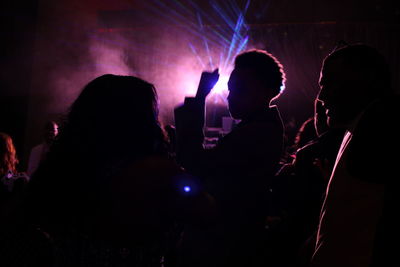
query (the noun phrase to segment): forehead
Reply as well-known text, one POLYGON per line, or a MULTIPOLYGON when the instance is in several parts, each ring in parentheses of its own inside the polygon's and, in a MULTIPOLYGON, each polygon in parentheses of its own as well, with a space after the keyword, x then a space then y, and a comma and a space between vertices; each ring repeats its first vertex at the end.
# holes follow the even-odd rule
POLYGON ((335 59, 329 60, 324 62, 320 75, 320 84, 322 85, 327 83, 346 82, 350 83, 353 82, 358 82, 362 81, 365 77, 363 77, 363 71, 354 67, 352 67, 344 62, 343 59, 337 58, 339 59, 335 59))
POLYGON ((323 65, 321 72, 321 79, 323 78, 327 79, 326 78, 333 76, 341 76, 342 74, 343 61, 339 59, 335 59, 333 60, 329 60, 324 62, 323 65))
POLYGON ((228 84, 231 86, 236 84, 240 85, 245 84, 249 84, 254 83, 257 79, 256 74, 255 76, 255 71, 249 68, 235 68, 232 72, 230 76, 230 78, 228 84))

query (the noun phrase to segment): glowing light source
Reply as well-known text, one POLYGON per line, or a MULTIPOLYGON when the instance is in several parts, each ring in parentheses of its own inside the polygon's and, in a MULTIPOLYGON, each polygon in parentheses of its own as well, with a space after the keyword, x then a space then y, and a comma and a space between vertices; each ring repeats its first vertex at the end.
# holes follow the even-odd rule
POLYGON ((220 69, 220 76, 219 80, 211 92, 211 94, 214 103, 225 102, 222 98, 227 97, 229 74, 236 56, 246 49, 249 42, 249 28, 245 20, 245 16, 250 4, 250 0, 247 0, 244 9, 239 8, 235 1, 231 2, 226 6, 222 5, 215 1, 211 1, 210 4, 216 15, 223 20, 227 27, 219 27, 216 19, 210 16, 210 12, 205 12, 196 5, 192 6, 196 9, 197 26, 194 30, 201 39, 197 43, 189 42, 189 46, 191 51, 196 58, 203 71, 206 69, 212 70, 216 68, 220 69), (211 49, 216 47, 219 52, 219 62, 212 59, 216 52, 211 49), (235 19, 230 16, 229 11, 234 11, 235 19), (204 44, 204 49, 201 49, 201 44, 204 44), (208 25, 204 23, 203 19, 205 19, 208 25), (216 25, 211 28, 210 25, 216 25), (205 49, 205 53, 201 51, 205 49))
POLYGON ((189 186, 184 186, 183 190, 186 192, 190 192, 191 191, 191 187, 189 186))
POLYGON ((212 91, 212 93, 217 94, 221 94, 225 93, 228 89, 228 85, 229 77, 228 75, 220 74, 219 80, 218 81, 214 87, 212 91))
MULTIPOLYGON (((174 74, 167 79, 167 83, 161 83, 167 88, 174 88, 174 92, 178 92, 182 95, 175 98, 181 99, 185 96, 195 96, 201 71, 211 71, 219 67, 220 75, 219 80, 211 92, 207 101, 215 106, 226 106, 227 102, 228 88, 227 83, 229 79, 229 75, 233 67, 235 58, 239 54, 248 48, 250 41, 250 29, 246 22, 246 14, 250 6, 251 0, 241 1, 239 5, 236 1, 209 1, 209 5, 206 9, 201 5, 192 0, 188 1, 174 0, 176 1, 155 0, 143 1, 152 4, 146 5, 153 14, 165 19, 168 25, 178 26, 177 29, 171 26, 171 30, 176 31, 177 37, 182 35, 182 31, 186 34, 182 44, 187 43, 187 50, 180 49, 178 53, 174 50, 174 54, 178 59, 177 67, 173 67, 175 73, 179 73, 179 75, 174 74), (189 56, 183 53, 189 53, 189 56)), ((180 41, 174 35, 173 40, 180 41)), ((181 192, 184 187, 180 187, 181 192)))

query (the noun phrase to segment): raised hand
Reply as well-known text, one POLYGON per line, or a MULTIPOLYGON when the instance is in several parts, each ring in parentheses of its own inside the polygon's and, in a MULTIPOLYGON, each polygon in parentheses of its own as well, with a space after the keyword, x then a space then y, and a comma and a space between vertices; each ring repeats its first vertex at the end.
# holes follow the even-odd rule
POLYGON ((196 95, 197 100, 198 99, 202 99, 204 100, 218 81, 219 77, 218 68, 211 72, 202 72, 201 77, 196 95))

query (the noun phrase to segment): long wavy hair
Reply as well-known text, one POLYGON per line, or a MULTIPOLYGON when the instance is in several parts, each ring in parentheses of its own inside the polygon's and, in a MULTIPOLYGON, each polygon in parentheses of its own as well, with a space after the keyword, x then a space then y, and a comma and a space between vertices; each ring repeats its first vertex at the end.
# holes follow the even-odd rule
POLYGON ((0 176, 2 176, 6 174, 6 173, 10 171, 14 173, 18 172, 16 167, 18 163, 19 162, 16 154, 16 150, 12 139, 8 134, 1 132, 0 133, 0 176))
POLYGON ((30 214, 38 220, 44 221, 50 226, 65 224, 67 220, 71 220, 88 216, 102 205, 109 194, 108 189, 110 181, 115 174, 126 166, 135 161, 150 155, 161 154, 166 155, 165 137, 158 121, 158 104, 156 91, 153 85, 141 79, 131 76, 120 76, 108 74, 94 79, 85 86, 81 93, 73 104, 61 125, 59 133, 51 147, 46 159, 42 163, 31 179, 28 198, 30 214), (34 211, 39 207, 40 211, 34 211))
MULTIPOLYGON (((66 119, 61 127, 60 133, 54 144, 54 149, 71 150, 78 155, 91 156, 102 155, 101 159, 106 160, 127 157, 139 157, 145 154, 152 153, 162 148, 164 137, 158 119, 158 102, 156 90, 153 85, 141 79, 131 76, 120 76, 108 74, 99 77, 88 83, 71 107, 66 119)), ((99 158, 95 157, 98 163, 99 158)))

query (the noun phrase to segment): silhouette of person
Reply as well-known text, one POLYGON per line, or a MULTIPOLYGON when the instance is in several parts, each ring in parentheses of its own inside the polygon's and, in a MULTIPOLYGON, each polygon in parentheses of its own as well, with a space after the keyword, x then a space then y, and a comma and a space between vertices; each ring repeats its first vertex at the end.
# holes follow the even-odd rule
POLYGON ((315 127, 315 117, 311 117, 309 118, 303 122, 295 136, 294 142, 292 150, 295 152, 299 149, 306 145, 308 143, 314 140, 317 136, 316 130, 315 127))
POLYGON ((396 266, 398 259, 399 218, 393 214, 398 207, 399 200, 397 192, 398 184, 396 162, 400 161, 398 154, 399 144, 394 123, 399 119, 399 98, 391 92, 389 68, 383 56, 374 48, 361 44, 345 46, 333 52, 324 60, 320 80, 321 89, 318 98, 327 110, 328 122, 330 127, 346 129, 328 185, 324 202, 321 210, 315 251, 311 262, 311 266, 358 266, 396 266))
POLYGON ((43 142, 33 147, 30 154, 28 163, 27 174, 32 177, 33 172, 36 170, 39 165, 41 161, 43 161, 47 154, 51 145, 58 133, 58 126, 56 122, 52 121, 48 121, 45 125, 44 127, 43 136, 43 142))
POLYGON ((215 147, 207 150, 203 148, 204 136, 203 132, 205 101, 207 96, 219 78, 218 71, 202 73, 196 97, 192 98, 186 98, 183 105, 175 109, 175 119, 177 134, 177 157, 179 161, 187 171, 202 178, 206 189, 215 199, 218 210, 219 219, 215 227, 206 231, 187 228, 185 234, 189 241, 183 245, 184 266, 257 266, 262 265, 262 248, 264 225, 266 213, 266 185, 277 170, 283 147, 283 125, 277 107, 270 105, 271 101, 280 95, 280 90, 283 85, 285 78, 282 66, 275 57, 265 51, 259 50, 251 50, 238 55, 235 60, 235 66, 230 76, 228 84, 229 93, 228 98, 229 110, 232 117, 241 121, 231 132, 223 137, 215 147))
POLYGON ((317 98, 315 101, 314 124, 317 137, 296 151, 294 161, 290 165, 292 171, 287 195, 291 203, 289 207, 286 211, 290 220, 286 225, 290 229, 285 231, 290 241, 294 246, 294 257, 292 257, 296 266, 309 266, 310 261, 315 245, 315 237, 318 226, 320 212, 330 174, 332 170, 345 130, 342 128, 330 128, 327 124, 326 112, 320 101, 317 98))
POLYGON ((0 224, 4 222, 5 218, 9 219, 10 213, 15 209, 16 201, 18 201, 25 187, 29 180, 29 177, 24 173, 19 172, 17 169, 18 160, 15 147, 12 138, 8 134, 0 132, 0 216, 3 218, 0 220, 0 224))
MULTIPOLYGON (((96 78, 87 84, 70 109, 65 122, 57 138, 54 142, 46 158, 33 175, 28 192, 26 203, 26 220, 51 236, 55 244, 55 262, 64 266, 160 266, 161 259, 168 253, 169 242, 173 241, 172 229, 177 218, 201 212, 202 203, 201 188, 196 186, 195 179, 186 175, 167 156, 167 148, 164 135, 158 121, 157 93, 153 85, 141 79, 131 76, 120 76, 108 74, 96 78)), ((211 215, 206 213, 199 216, 204 222, 211 215)))
MULTIPOLYGON (((22 222, 19 212, 19 208, 23 199, 24 194, 30 178, 24 172, 19 172, 17 167, 18 161, 16 150, 11 137, 5 133, 0 133, 0 253, 1 257, 0 262, 0 266, 36 266, 36 259, 40 258, 43 254, 35 252, 33 257, 26 257, 26 253, 21 253, 22 248, 37 252, 34 248, 29 248, 32 244, 30 241, 37 237, 33 231, 29 238, 25 238, 27 232, 25 228, 20 226, 22 222), (15 259, 11 262, 8 260, 12 258, 15 259)), ((45 262, 41 261, 41 266, 48 266, 45 262)))
POLYGON ((314 119, 315 131, 318 135, 315 139, 302 147, 296 152, 296 157, 294 161, 294 166, 295 172, 299 179, 308 188, 304 188, 304 195, 308 202, 307 204, 308 212, 308 221, 303 229, 304 230, 308 228, 308 231, 317 228, 319 213, 321 207, 323 198, 329 178, 329 175, 333 168, 340 145, 344 135, 345 130, 341 127, 337 128, 327 126, 327 118, 325 114, 326 110, 321 104, 322 102, 317 99, 315 101, 315 110, 314 119))
POLYGON ((328 127, 324 108, 317 98, 314 102, 314 116, 304 122, 297 135, 301 139, 294 144, 299 144, 292 161, 283 165, 276 175, 271 186, 271 213, 268 219, 270 247, 269 265, 274 266, 308 266, 314 249, 315 239, 314 234, 317 230, 322 202, 329 178, 326 173, 331 171, 344 133, 344 129, 333 129, 328 127), (305 130, 311 134, 303 134, 303 128, 312 126, 314 129, 305 130))

